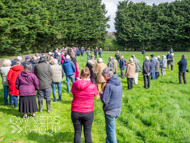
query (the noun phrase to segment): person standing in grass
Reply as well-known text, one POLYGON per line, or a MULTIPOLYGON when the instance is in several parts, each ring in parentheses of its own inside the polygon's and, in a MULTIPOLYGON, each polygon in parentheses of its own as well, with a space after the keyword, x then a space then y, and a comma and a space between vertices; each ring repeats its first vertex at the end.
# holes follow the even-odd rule
POLYGON ((171 73, 173 71, 173 67, 175 63, 174 60, 174 53, 171 53, 171 56, 169 61, 171 66, 171 73))
POLYGON ((82 46, 81 51, 81 56, 85 56, 84 55, 85 50, 82 46))
POLYGON ((119 65, 121 72, 121 76, 123 80, 125 77, 124 71, 125 67, 125 60, 123 56, 121 56, 119 61, 119 65))
MULTIPOLYGON (((158 54, 157 58, 160 64, 160 70, 161 68, 161 60, 159 55, 158 54)), ((159 69, 158 77, 160 77, 160 71, 159 69)))
POLYGON ((97 57, 98 47, 97 49, 97 46, 94 50, 94 55, 96 59, 97 57))
POLYGON ((91 82, 90 79, 90 72, 88 67, 84 67, 81 72, 80 79, 81 77, 81 79, 74 82, 72 86, 72 91, 73 97, 71 111, 71 117, 75 131, 74 139, 74 143, 79 143, 81 142, 81 138, 82 126, 84 129, 85 143, 92 143, 91 132, 92 125, 94 118, 94 97, 98 95, 98 91, 96 85, 91 82))
POLYGON ((103 70, 102 74, 104 78, 107 83, 105 87, 103 92, 100 92, 101 100, 103 104, 103 108, 105 116, 106 128, 106 132, 107 136, 106 139, 106 143, 117 143, 116 133, 115 124, 116 119, 119 117, 121 110, 121 101, 123 89, 122 83, 119 78, 118 75, 113 73, 113 69, 111 68, 107 68, 103 70))
POLYGON ((116 60, 112 57, 112 59, 114 62, 114 74, 116 74, 118 70, 118 61, 116 60))
POLYGON ((167 64, 167 60, 165 55, 162 56, 163 60, 161 62, 161 68, 162 76, 166 75, 165 69, 166 69, 167 64))
POLYGON ((156 61, 155 71, 155 75, 156 79, 159 77, 160 65, 160 63, 157 57, 155 57, 156 61))
POLYGON ((144 79, 144 88, 147 88, 147 82, 148 84, 148 88, 150 88, 150 75, 153 69, 152 64, 149 60, 149 57, 147 56, 146 55, 145 60, 143 64, 143 72, 142 72, 144 79))
POLYGON ((151 76, 151 80, 154 80, 155 78, 155 70, 156 64, 156 60, 153 54, 151 56, 151 60, 150 61, 152 64, 152 69, 151 76))
POLYGON ((166 57, 167 59, 168 70, 170 67, 170 61, 169 60, 171 56, 170 52, 169 51, 166 57))
POLYGON ((113 57, 109 57, 108 59, 109 61, 107 66, 110 68, 112 68, 114 71, 114 62, 112 58, 113 57))
POLYGON ((57 58, 56 60, 55 58, 52 66, 51 64, 52 76, 52 88, 53 92, 54 102, 57 102, 56 93, 56 84, 58 88, 59 97, 59 101, 61 101, 62 91, 61 85, 62 81, 61 83, 63 76, 64 78, 64 73, 61 67, 62 66, 59 66, 57 58))
POLYGON ((8 95, 9 97, 9 102, 11 106, 13 103, 13 97, 9 92, 9 85, 7 79, 7 75, 11 67, 11 61, 8 59, 4 59, 3 63, 3 67, 0 68, 0 73, 2 78, 2 82, 4 91, 4 99, 5 105, 8 105, 8 95))
POLYGON ((39 81, 38 99, 39 109, 40 112, 43 112, 43 101, 44 97, 46 99, 47 111, 48 113, 51 112, 50 106, 51 100, 50 96, 51 92, 52 76, 52 72, 50 64, 46 63, 46 58, 43 56, 41 56, 39 60, 38 66, 37 64, 35 67, 34 72, 37 77, 39 81))
POLYGON ((103 61, 100 57, 98 60, 98 64, 97 65, 94 73, 96 78, 96 84, 99 92, 100 90, 101 92, 101 88, 103 90, 106 84, 106 82, 103 76, 102 77, 102 72, 106 67, 107 69, 107 65, 104 63, 103 62, 103 61))
POLYGON ((90 63, 92 65, 92 69, 94 73, 97 63, 96 59, 95 61, 95 56, 93 55, 91 55, 90 60, 89 60, 88 59, 87 64, 88 62, 89 61, 89 65, 90 63))
POLYGON ((138 78, 139 72, 143 71, 142 70, 141 67, 140 62, 135 56, 135 55, 130 56, 133 58, 133 62, 135 63, 135 70, 134 79, 134 83, 135 85, 138 84, 138 78))
POLYGON ((74 64, 71 60, 69 55, 67 55, 65 61, 64 59, 64 64, 63 62, 62 67, 66 75, 67 88, 67 92, 70 93, 70 80, 72 80, 72 84, 75 80, 75 77, 74 76, 76 69, 74 64))
POLYGON ((87 52, 86 50, 87 58, 87 62, 90 58, 91 54, 90 48, 88 48, 87 52))
POLYGON ((16 84, 16 80, 18 76, 23 70, 23 67, 19 64, 21 64, 20 60, 15 60, 15 63, 13 67, 11 67, 7 75, 7 79, 9 84, 9 92, 12 96, 13 94, 14 107, 16 108, 18 105, 18 101, 19 91, 16 87, 15 82, 16 84))
POLYGON ((79 65, 76 59, 77 58, 72 58, 72 60, 75 66, 75 70, 76 69, 74 74, 75 80, 75 81, 79 79, 80 72, 79 71, 79 65))
POLYGON ((99 58, 102 58, 102 55, 103 51, 101 47, 99 50, 99 58))
POLYGON ((187 64, 187 60, 185 59, 185 55, 182 55, 182 59, 178 62, 179 68, 179 83, 182 84, 182 75, 183 77, 184 84, 187 84, 186 80, 186 76, 187 64))
POLYGON ((28 113, 32 113, 32 117, 35 117, 35 112, 39 111, 38 110, 36 99, 36 90, 39 90, 39 83, 38 79, 34 73, 33 75, 32 65, 30 64, 25 64, 24 69, 18 76, 16 82, 16 87, 19 91, 20 98, 19 101, 19 111, 22 115, 23 112, 24 114, 23 118, 27 118, 28 117, 27 115, 28 113))
POLYGON ((133 88, 133 81, 136 67, 135 69, 135 63, 133 62, 133 58, 131 58, 130 57, 129 62, 126 69, 125 77, 127 77, 127 81, 128 87, 129 90, 133 88))
POLYGON ((115 55, 116 59, 120 64, 120 57, 121 55, 117 49, 117 53, 115 55))

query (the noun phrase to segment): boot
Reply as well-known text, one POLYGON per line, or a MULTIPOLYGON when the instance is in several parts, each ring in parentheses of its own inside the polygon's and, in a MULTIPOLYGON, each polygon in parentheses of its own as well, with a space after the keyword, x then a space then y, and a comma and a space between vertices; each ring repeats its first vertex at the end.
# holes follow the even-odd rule
POLYGON ((41 101, 38 101, 39 107, 39 112, 43 112, 43 100, 39 100, 41 101))
POLYGON ((51 112, 50 105, 50 100, 47 101, 46 99, 47 111, 48 113, 51 112))

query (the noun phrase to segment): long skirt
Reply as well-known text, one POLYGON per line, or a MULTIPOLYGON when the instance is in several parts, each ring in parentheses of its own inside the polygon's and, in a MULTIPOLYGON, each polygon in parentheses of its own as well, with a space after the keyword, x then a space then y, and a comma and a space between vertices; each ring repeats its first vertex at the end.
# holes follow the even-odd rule
POLYGON ((19 112, 22 113, 31 113, 39 111, 38 110, 36 99, 36 95, 32 96, 20 96, 19 103, 19 112))

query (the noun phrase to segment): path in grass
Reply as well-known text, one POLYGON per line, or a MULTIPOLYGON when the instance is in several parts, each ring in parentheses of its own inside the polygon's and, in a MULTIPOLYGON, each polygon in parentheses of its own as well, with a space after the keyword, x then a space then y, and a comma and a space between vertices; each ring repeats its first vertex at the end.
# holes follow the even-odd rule
MULTIPOLYGON (((190 78, 189 73, 187 73, 187 85, 182 84, 178 85, 178 68, 177 63, 180 58, 182 53, 175 53, 175 61, 174 72, 170 72, 170 70, 166 70, 166 76, 162 77, 162 76, 157 80, 151 81, 151 89, 144 89, 142 73, 139 76, 139 84, 134 86, 133 90, 127 90, 127 79, 121 79, 124 90, 123 89, 124 96, 122 99, 122 111, 120 117, 117 119, 116 126, 117 137, 118 143, 125 143, 129 142, 133 143, 140 142, 156 142, 160 143, 167 142, 190 142, 190 90, 189 86, 190 78)), ((22 115, 18 112, 18 108, 14 108, 11 106, 4 106, 3 95, 3 88, 0 84, 0 130, 1 128, 0 137, 5 143, 15 141, 37 143, 47 142, 50 143, 72 143, 74 136, 74 130, 70 116, 71 112, 71 108, 72 94, 66 93, 66 80, 64 76, 62 84, 62 101, 56 103, 52 102, 51 104, 52 112, 48 114, 46 111, 46 105, 44 99, 44 112, 42 113, 36 112, 36 118, 30 118, 26 120, 21 119, 22 115)), ((102 109, 102 104, 100 100, 95 100, 94 114, 95 114, 92 130, 92 137, 93 143, 104 143, 106 137, 104 115, 102 109)), ((85 65, 87 57, 78 57, 79 67, 80 65, 80 71, 85 65)), ((109 55, 114 57, 115 53, 103 53, 103 61, 107 64, 109 55)), ((144 56, 140 52, 135 54, 138 59, 139 59, 142 65, 144 56)), ((127 61, 133 53, 123 53, 123 55, 127 61)), ((167 53, 153 53, 161 56, 167 53)), ((188 59, 190 53, 186 53, 188 59)), ((82 142, 84 142, 84 138, 82 134, 82 142)), ((118 75, 120 75, 120 71, 118 71, 118 75)), ((51 98, 53 101, 53 97, 51 94, 51 98)), ((150 56, 150 53, 146 54, 150 56)), ((190 63, 189 58, 188 61, 190 63)))

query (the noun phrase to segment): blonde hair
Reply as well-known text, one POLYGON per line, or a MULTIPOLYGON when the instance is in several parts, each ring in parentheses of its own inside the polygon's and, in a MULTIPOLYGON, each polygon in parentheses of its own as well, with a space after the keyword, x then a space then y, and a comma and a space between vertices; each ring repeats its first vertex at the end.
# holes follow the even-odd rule
POLYGON ((90 77, 90 72, 88 67, 84 67, 81 71, 81 75, 82 77, 87 78, 89 75, 90 77))
POLYGON ((129 61, 132 62, 133 62, 133 58, 130 58, 129 61))
POLYGON ((121 61, 124 57, 122 56, 120 56, 121 61))
POLYGON ((5 59, 3 62, 3 66, 6 67, 11 65, 11 63, 10 59, 5 59))

